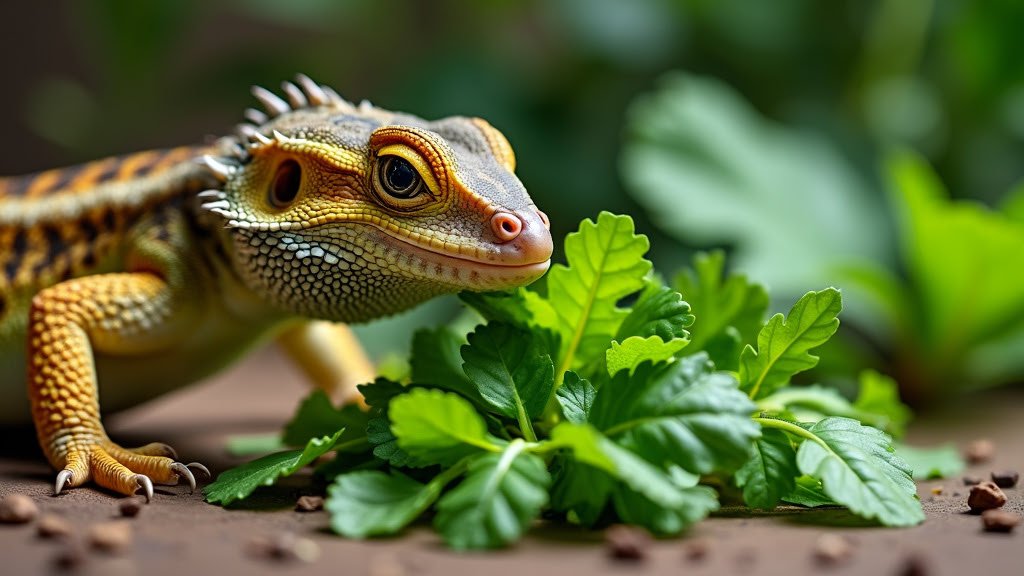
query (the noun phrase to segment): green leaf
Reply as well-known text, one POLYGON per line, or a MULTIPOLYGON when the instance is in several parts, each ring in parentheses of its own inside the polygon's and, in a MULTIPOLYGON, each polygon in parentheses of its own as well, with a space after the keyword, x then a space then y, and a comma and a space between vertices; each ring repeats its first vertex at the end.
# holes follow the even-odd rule
POLYGON ((760 429, 749 417, 755 406, 737 387, 737 381, 729 374, 713 372, 713 366, 703 353, 665 365, 641 364, 633 374, 623 371, 599 388, 591 412, 591 423, 605 434, 629 447, 651 462, 676 464, 693 474, 704 474, 717 470, 730 471, 747 461, 752 441, 760 436, 760 429))
POLYGON ((744 500, 749 507, 769 510, 774 508, 783 497, 793 492, 796 487, 795 478, 800 475, 796 463, 796 453, 789 438, 784 432, 774 429, 764 429, 760 439, 756 440, 750 460, 735 473, 736 484, 743 489, 744 500))
MULTIPOLYGON (((716 80, 672 72, 660 80, 655 91, 636 99, 629 110, 626 133, 620 164, 624 188, 646 209, 654 226, 691 246, 730 245, 735 266, 784 294, 793 294, 807 286, 835 283, 829 272, 840 262, 884 260, 890 244, 882 202, 859 172, 832 142, 813 132, 781 126, 764 118, 732 88, 716 80)), ((699 321, 703 309, 683 290, 699 321)))
POLYGON ((895 444, 896 454, 905 461, 913 472, 914 480, 926 480, 940 478, 949 478, 962 472, 965 467, 965 463, 956 447, 951 444, 933 448, 920 448, 902 444, 895 444))
POLYGON ((521 440, 514 440, 502 453, 482 455, 471 460, 466 478, 438 502, 435 526, 449 545, 456 549, 474 549, 500 547, 518 539, 548 502, 548 489, 551 479, 543 460, 525 451, 527 445, 521 440))
POLYGON ((215 481, 204 488, 207 502, 227 505, 234 501, 246 498, 258 487, 272 485, 279 477, 291 475, 331 450, 342 434, 343 430, 339 430, 332 435, 309 440, 304 449, 287 451, 271 454, 221 473, 215 481))
POLYGON ((364 538, 368 536, 388 535, 396 533, 420 515, 437 499, 443 486, 436 480, 423 484, 396 472, 389 474, 377 471, 361 471, 338 476, 330 488, 325 508, 331 514, 331 527, 336 532, 350 538, 364 538))
POLYGON ((687 346, 688 341, 679 337, 665 342, 658 336, 650 336, 646 338, 638 336, 633 336, 628 338, 621 343, 613 341, 610 348, 606 352, 606 362, 608 375, 613 376, 620 371, 627 370, 631 373, 644 361, 650 361, 654 363, 664 362, 670 359, 678 352, 687 346))
POLYGON ((794 305, 787 317, 776 313, 762 329, 758 335, 757 350, 749 345, 744 349, 740 359, 739 376, 741 387, 753 399, 765 397, 786 384, 794 374, 814 367, 818 361, 818 357, 811 355, 810 350, 824 343, 835 333, 839 324, 838 315, 842 308, 840 292, 832 287, 818 292, 809 292, 794 305))
POLYGON ((311 439, 331 435, 343 428, 347 429, 338 442, 346 442, 363 437, 369 418, 369 414, 356 405, 352 404, 339 408, 334 407, 327 395, 321 390, 316 390, 303 400, 292 419, 285 427, 282 439, 285 444, 291 446, 302 446, 311 439))
POLYGON ((491 323, 479 327, 468 336, 468 344, 461 348, 461 354, 464 361, 463 370, 476 387, 481 398, 501 415, 524 422, 529 426, 529 420, 540 417, 551 396, 554 383, 552 360, 540 341, 530 332, 503 323, 491 323))
POLYGON ((419 465, 410 455, 399 447, 396 436, 392 432, 390 424, 386 416, 380 416, 369 421, 366 428, 367 439, 373 448, 373 454, 378 458, 387 462, 393 467, 415 467, 419 465))
POLYGON ((716 492, 708 486, 695 486, 676 488, 683 501, 676 507, 666 507, 638 492, 619 488, 613 493, 613 502, 620 519, 625 523, 643 526, 657 535, 675 535, 719 508, 716 492))
POLYGON ((357 388, 364 398, 367 405, 378 411, 386 409, 389 402, 394 398, 408 390, 406 386, 398 382, 385 378, 377 378, 373 383, 357 385, 357 388))
POLYGON ((447 327, 442 326, 432 330, 424 329, 418 330, 413 337, 411 366, 413 383, 431 386, 432 387, 457 393, 477 404, 482 405, 482 401, 475 386, 467 377, 462 368, 463 361, 459 350, 465 342, 465 338, 447 327))
POLYGON ((226 450, 230 455, 238 457, 249 457, 283 450, 288 447, 282 442, 281 434, 246 434, 229 436, 226 445, 226 450))
POLYGON ((485 423, 470 403, 459 395, 438 390, 421 388, 412 390, 392 400, 389 411, 392 432, 397 439, 398 445, 420 464, 433 464, 450 465, 468 455, 483 451, 495 451, 499 449, 494 439, 488 436, 485 423))
POLYGON ((797 465, 802 472, 820 480, 826 495, 864 518, 873 519, 890 526, 908 526, 917 524, 925 520, 909 465, 893 452, 890 437, 877 429, 863 425, 852 419, 831 416, 815 424, 807 430, 811 438, 802 442, 797 452, 797 465))
MULTIPOLYGON (((912 412, 906 405, 901 402, 897 383, 892 378, 871 370, 866 370, 860 373, 860 389, 853 405, 859 412, 876 415, 869 423, 887 432, 896 437, 902 437, 905 431, 906 426, 912 418, 912 412)), ((866 419, 858 418, 863 421, 866 419)))
POLYGON ((724 275, 725 253, 717 250, 709 253, 699 253, 694 256, 692 269, 686 269, 675 278, 675 286, 690 304, 695 314, 695 320, 691 328, 689 355, 705 349, 718 369, 738 370, 738 357, 743 345, 753 342, 762 324, 769 302, 767 291, 762 285, 750 283, 745 275, 737 274, 724 275))
POLYGON ((781 499, 785 502, 809 508, 825 506, 839 506, 836 502, 826 495, 820 481, 812 477, 804 475, 796 479, 795 489, 789 494, 781 499))
POLYGON ((591 407, 596 395, 596 389, 587 379, 581 379, 575 372, 567 371, 563 382, 556 392, 556 397, 566 421, 578 424, 583 424, 588 420, 591 407))
POLYGON ((618 300, 643 288, 643 278, 651 268, 651 263, 643 257, 650 245, 645 236, 635 234, 632 218, 601 212, 596 223, 585 219, 581 224, 578 232, 568 235, 565 242, 565 250, 568 266, 554 265, 547 276, 548 301, 555 316, 553 327, 560 337, 561 347, 558 356, 556 375, 558 381, 567 370, 581 367, 596 359, 600 359, 629 311, 617 307, 618 300))
MULTIPOLYGON (((799 422, 816 422, 828 416, 840 416, 854 419, 892 434, 892 426, 898 431, 902 430, 891 415, 859 408, 844 397, 836 389, 816 385, 787 387, 779 389, 772 394, 757 401, 758 407, 763 411, 774 413, 789 412, 799 422)), ((872 410, 884 410, 889 408, 884 404, 865 407, 872 410)))
POLYGON ((675 339, 688 340, 689 334, 686 328, 693 324, 695 318, 690 312, 690 305, 683 300, 682 295, 668 287, 650 281, 648 286, 623 321, 615 335, 615 340, 621 341, 633 336, 645 337, 656 336, 666 342, 675 339))
POLYGON ((459 298, 475 310, 488 322, 502 322, 523 328, 527 328, 533 324, 533 315, 527 304, 526 288, 518 288, 514 290, 500 292, 488 292, 484 293, 464 291, 459 293, 459 298))

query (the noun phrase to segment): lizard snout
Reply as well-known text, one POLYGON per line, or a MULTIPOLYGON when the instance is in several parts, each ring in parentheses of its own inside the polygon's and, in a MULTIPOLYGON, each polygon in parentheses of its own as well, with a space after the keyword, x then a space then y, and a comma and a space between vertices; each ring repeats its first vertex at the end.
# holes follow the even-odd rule
POLYGON ((553 244, 546 217, 541 211, 532 208, 514 212, 500 211, 491 216, 490 226, 505 264, 531 264, 544 262, 550 259, 553 249, 553 244))

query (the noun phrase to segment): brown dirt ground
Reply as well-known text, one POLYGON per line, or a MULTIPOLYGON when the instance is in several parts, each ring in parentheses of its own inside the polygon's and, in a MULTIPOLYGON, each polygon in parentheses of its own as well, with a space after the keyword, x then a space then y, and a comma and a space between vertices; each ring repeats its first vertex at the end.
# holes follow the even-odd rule
MULTIPOLYGON (((740 510, 725 510, 694 528, 686 537, 656 542, 643 562, 625 563, 609 559, 599 533, 538 525, 524 541, 508 550, 460 555, 446 550, 426 526, 415 527, 399 538, 371 541, 350 541, 331 535, 325 513, 298 513, 289 507, 304 485, 300 479, 269 490, 245 509, 226 510, 204 503, 200 493, 190 494, 184 487, 158 487, 156 499, 131 521, 136 539, 126 555, 114 556, 91 552, 78 571, 85 574, 270 574, 293 573, 393 576, 467 573, 522 574, 684 573, 689 574, 773 574, 902 575, 909 557, 921 557, 928 575, 978 574, 982 576, 1024 575, 1024 527, 1011 535, 982 534, 978 517, 966 514, 966 491, 959 478, 922 483, 919 490, 929 519, 920 527, 898 530, 864 526, 844 511, 786 511, 753 515, 740 510), (253 556, 247 549, 254 538, 290 531, 309 537, 319 545, 320 557, 310 564, 276 561, 253 556), (814 541, 829 530, 848 537, 855 547, 853 556, 843 564, 824 568, 813 559, 814 541), (686 546, 697 537, 708 543, 710 552, 702 562, 686 560, 686 546), (935 497, 930 489, 943 485, 944 493, 935 497)), ((186 461, 201 460, 216 474, 240 461, 225 454, 225 438, 233 434, 277 431, 305 392, 299 376, 272 347, 222 376, 109 419, 109 430, 115 439, 129 445, 158 440, 172 444, 186 461)), ((52 497, 53 471, 44 463, 31 431, 7 431, 0 446, 0 496, 16 491, 30 495, 43 511, 64 515, 82 535, 91 524, 116 518, 120 498, 93 488, 80 488, 52 497)), ((995 461, 968 471, 986 475, 990 469, 1024 469, 1024 394, 1004 392, 986 399, 965 402, 967 414, 933 418, 913 428, 910 441, 920 443, 956 442, 962 446, 972 438, 988 436, 998 443, 995 461)), ((60 545, 37 538, 33 526, 0 525, 0 575, 52 573, 60 545)), ((1009 489, 1006 509, 1024 515, 1024 489, 1009 489)))

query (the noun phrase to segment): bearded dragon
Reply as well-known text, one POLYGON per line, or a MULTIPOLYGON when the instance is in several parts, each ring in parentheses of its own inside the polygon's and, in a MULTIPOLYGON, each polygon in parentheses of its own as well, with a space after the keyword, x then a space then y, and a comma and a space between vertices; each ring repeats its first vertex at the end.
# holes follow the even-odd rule
POLYGON ((149 502, 155 483, 196 482, 191 469, 207 472, 199 463, 182 464, 169 446, 158 442, 135 448, 124 448, 107 437, 100 412, 122 409, 212 374, 265 340, 275 337, 315 384, 337 396, 372 378, 372 368, 346 325, 400 312, 435 296, 464 290, 488 291, 526 285, 547 271, 552 250, 549 223, 515 175, 515 153, 504 135, 480 118, 450 117, 433 121, 344 100, 334 91, 301 75, 283 85, 284 99, 258 86, 252 92, 265 110, 248 109, 236 132, 209 144, 132 154, 0 181, 0 423, 34 422, 40 446, 57 473, 55 493, 90 482, 128 496, 143 490, 149 502))

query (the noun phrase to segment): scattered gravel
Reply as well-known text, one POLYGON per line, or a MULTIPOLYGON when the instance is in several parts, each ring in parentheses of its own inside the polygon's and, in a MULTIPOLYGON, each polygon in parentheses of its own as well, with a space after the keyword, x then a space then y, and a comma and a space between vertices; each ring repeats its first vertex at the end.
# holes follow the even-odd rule
POLYGON ((837 534, 825 533, 820 536, 816 541, 814 551, 814 557, 819 564, 824 565, 836 565, 844 562, 853 556, 854 548, 847 538, 837 534))
POLYGON ((307 496, 309 495, 299 497, 296 503, 295 510, 302 512, 310 512, 322 510, 325 502, 324 498, 319 496, 307 496))
POLYGON ((994 483, 1001 488, 1012 488, 1017 485, 1019 478, 1019 473, 1015 471, 1000 471, 991 473, 991 478, 994 483))
POLYGON ((964 458, 972 465, 980 464, 988 461, 992 459, 995 453, 995 445, 990 439, 979 439, 970 443, 964 451, 964 458))
POLYGON ((685 549, 685 556, 688 561, 693 562, 701 562, 710 554, 711 544, 709 540, 702 538, 697 538, 687 543, 685 549))
POLYGON ((972 487, 969 494, 967 503, 973 513, 998 508, 1006 504, 1007 498, 1005 494, 994 482, 989 481, 985 481, 972 487))
POLYGON ((37 516, 39 511, 37 506, 33 500, 27 496, 22 494, 15 493, 6 495, 0 502, 0 523, 21 524, 32 521, 37 516))
POLYGON ((72 526, 67 520, 60 516, 53 514, 43 514, 39 519, 37 523, 37 533, 40 538, 62 538, 72 534, 72 526))
POLYGON ((122 521, 112 521, 93 525, 89 531, 89 540, 94 549, 113 554, 120 554, 124 552, 131 546, 133 539, 132 527, 129 523, 122 521))
POLYGON ((981 518, 984 532, 1008 533, 1013 531, 1015 527, 1021 523, 1021 517, 1017 514, 1001 510, 987 510, 981 514, 981 518))
POLYGON ((282 532, 269 536, 262 536, 254 538, 248 543, 248 552, 254 557, 282 561, 296 561, 311 563, 318 559, 320 554, 319 546, 311 539, 297 536, 294 532, 282 532))
POLYGON ((130 498, 119 503, 119 512, 122 517, 131 518, 138 516, 142 509, 142 505, 136 498, 130 498))
POLYGON ((651 535, 641 528, 623 525, 615 525, 605 530, 605 542, 608 553, 611 557, 620 560, 640 561, 647 557, 652 541, 651 535))

